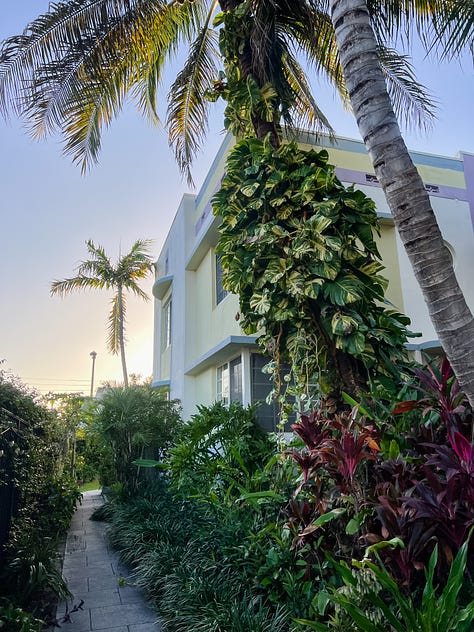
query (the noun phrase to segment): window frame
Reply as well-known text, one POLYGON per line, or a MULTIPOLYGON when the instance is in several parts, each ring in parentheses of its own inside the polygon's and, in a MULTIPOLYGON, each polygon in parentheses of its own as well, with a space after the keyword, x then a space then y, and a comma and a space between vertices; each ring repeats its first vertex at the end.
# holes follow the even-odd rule
POLYGON ((219 253, 215 253, 215 298, 216 306, 220 304, 228 295, 229 291, 223 288, 222 280, 223 276, 223 271, 221 261, 221 256, 219 253))
POLYGON ((216 367, 216 400, 222 402, 225 406, 229 406, 233 402, 243 403, 243 359, 241 353, 216 367), (238 377, 238 386, 236 390, 235 385, 235 374, 232 369, 239 366, 238 377))
POLYGON ((172 326, 172 296, 169 296, 162 306, 162 349, 163 351, 167 349, 171 346, 172 326))

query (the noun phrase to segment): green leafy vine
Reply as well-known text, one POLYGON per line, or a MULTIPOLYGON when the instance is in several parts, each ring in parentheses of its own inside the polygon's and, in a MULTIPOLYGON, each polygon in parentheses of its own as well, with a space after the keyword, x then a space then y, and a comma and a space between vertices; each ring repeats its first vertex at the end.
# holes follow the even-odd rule
POLYGON ((383 267, 374 237, 379 230, 374 202, 354 187, 344 187, 335 175, 335 168, 329 164, 327 151, 303 151, 294 143, 283 144, 276 150, 269 141, 247 138, 237 144, 227 159, 227 171, 220 190, 213 198, 214 213, 221 218, 221 236, 218 247, 224 271, 224 287, 239 296, 242 328, 248 334, 260 333, 259 342, 262 348, 273 360, 270 369, 276 377, 281 362, 288 363, 294 390, 301 397, 317 391, 318 396, 339 395, 341 390, 355 396, 366 390, 369 383, 393 376, 395 363, 405 363, 409 319, 388 306, 384 299, 387 281, 380 273, 383 267))

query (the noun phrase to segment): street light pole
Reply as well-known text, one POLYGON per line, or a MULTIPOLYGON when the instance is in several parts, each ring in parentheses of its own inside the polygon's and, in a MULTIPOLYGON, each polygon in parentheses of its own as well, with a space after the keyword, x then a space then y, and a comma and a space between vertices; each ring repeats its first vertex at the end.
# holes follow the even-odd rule
POLYGON ((92 359, 92 370, 91 381, 90 396, 92 399, 93 395, 94 380, 95 362, 97 354, 94 350, 90 354, 90 355, 92 359))

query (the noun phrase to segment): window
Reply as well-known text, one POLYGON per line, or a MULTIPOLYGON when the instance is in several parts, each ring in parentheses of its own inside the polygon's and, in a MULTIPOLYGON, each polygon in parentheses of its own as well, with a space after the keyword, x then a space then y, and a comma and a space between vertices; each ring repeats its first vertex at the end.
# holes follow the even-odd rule
POLYGON ((167 348, 171 345, 171 329, 172 307, 172 301, 170 297, 166 302, 162 309, 162 348, 163 350, 167 348))
POLYGON ((221 258, 219 254, 216 254, 215 262, 216 262, 215 274, 216 284, 216 306, 228 295, 228 291, 223 288, 222 280, 223 278, 223 271, 221 262, 221 258))
POLYGON ((217 399, 227 405, 231 402, 242 402, 242 362, 240 356, 216 368, 217 370, 217 399))
MULTIPOLYGON (((272 379, 270 375, 262 372, 263 367, 269 362, 269 358, 259 354, 251 354, 251 383, 252 403, 260 402, 256 412, 257 419, 261 427, 269 432, 274 432, 278 430, 279 416, 279 405, 275 402, 267 404, 266 399, 273 387, 272 379)), ((290 425, 296 421, 296 415, 291 414, 287 424, 285 426, 285 431, 290 431, 290 425)), ((282 367, 282 372, 283 376, 287 372, 286 367, 282 367)), ((288 402, 292 403, 293 398, 288 397, 288 402)))

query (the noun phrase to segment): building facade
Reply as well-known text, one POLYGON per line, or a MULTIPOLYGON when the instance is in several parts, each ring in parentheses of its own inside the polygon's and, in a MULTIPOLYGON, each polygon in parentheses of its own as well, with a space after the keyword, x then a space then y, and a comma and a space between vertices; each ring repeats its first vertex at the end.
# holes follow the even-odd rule
MULTIPOLYGON (((222 288, 220 264, 215 249, 218 239, 218 221, 212 214, 211 200, 224 174, 226 157, 232 145, 232 137, 226 136, 200 192, 196 195, 184 194, 156 265, 156 278, 153 288, 155 303, 153 383, 169 389, 170 397, 181 400, 185 420, 196 411, 196 405, 207 405, 217 400, 241 402, 245 405, 264 400, 271 387, 268 376, 260 371, 266 361, 258 352, 255 337, 244 335, 235 316, 239 309, 237 296, 228 293, 222 288)), ((299 135, 300 146, 328 149, 330 163, 336 165, 336 174, 345 185, 354 184, 375 201, 381 224, 379 247, 386 268, 383 273, 389 281, 387 297, 398 310, 408 315, 412 321, 411 329, 422 334, 413 347, 416 353, 422 349, 439 347, 423 298, 395 229, 382 191, 362 142, 338 137, 334 141, 308 133, 299 135)), ((411 151, 412 158, 418 169, 428 191, 444 239, 451 253, 458 280, 472 309, 474 305, 474 285, 471 278, 474 270, 473 228, 474 218, 474 154, 465 153, 452 158, 411 151)), ((270 430, 275 429, 276 411, 271 405, 261 404, 258 414, 262 425, 270 430)))

